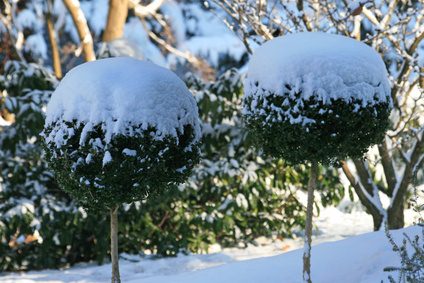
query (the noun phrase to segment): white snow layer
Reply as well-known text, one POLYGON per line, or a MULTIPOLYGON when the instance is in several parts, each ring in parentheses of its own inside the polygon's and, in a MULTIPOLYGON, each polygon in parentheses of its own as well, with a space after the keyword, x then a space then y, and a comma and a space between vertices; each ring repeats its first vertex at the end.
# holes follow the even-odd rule
MULTIPOLYGON (((107 143, 115 134, 128 134, 125 130, 129 123, 133 125, 141 124, 144 130, 153 125, 157 130, 155 139, 159 140, 166 136, 176 137, 178 131, 182 132, 185 125, 193 125, 195 132, 195 141, 199 140, 201 135, 196 102, 184 83, 172 72, 149 62, 126 57, 118 57, 89 62, 78 66, 68 72, 53 94, 47 108, 46 127, 57 121, 76 121, 84 124, 83 133, 91 130, 93 126, 101 124, 103 128, 107 143)), ((61 140, 53 130, 46 140, 54 140, 57 146, 61 146, 61 140)), ((66 132, 67 128, 60 131, 66 132)), ((72 131, 67 133, 72 135, 72 131)))
MULTIPOLYGON (((235 260, 232 254, 223 253, 208 255, 192 255, 186 256, 180 255, 176 258, 171 258, 155 260, 141 260, 136 256, 123 256, 130 259, 134 262, 120 260, 121 275, 123 282, 166 283, 256 283, 260 282, 269 283, 302 283, 302 248, 275 256, 239 261, 235 260)), ((333 282, 356 283, 390 282, 386 279, 390 273, 384 272, 383 268, 391 266, 400 267, 400 257, 394 252, 383 231, 364 234, 344 240, 321 244, 314 246, 312 250, 312 279, 314 283, 326 283, 333 282)), ((107 282, 110 277, 110 264, 100 266, 82 266, 60 271, 49 270, 38 272, 4 274, 0 279, 1 283, 58 282, 78 283, 99 282, 107 282)), ((405 232, 412 238, 421 233, 421 227, 416 226, 391 232, 395 241, 400 245, 405 232)), ((242 252, 233 249, 232 253, 242 259, 242 252)), ((251 252, 255 252, 253 246, 251 252)), ((392 274, 396 279, 396 274, 392 274)))
POLYGON ((353 97, 362 101, 362 107, 379 102, 387 101, 390 94, 390 88, 387 72, 384 63, 377 52, 362 42, 343 36, 317 32, 307 32, 282 36, 269 41, 255 50, 248 67, 248 73, 245 85, 245 95, 255 95, 256 90, 260 96, 264 90, 273 92, 278 95, 300 91, 303 99, 307 99, 313 96, 326 104, 330 103, 330 99, 343 99, 349 103, 353 97), (290 85, 291 90, 286 89, 286 84, 290 85))

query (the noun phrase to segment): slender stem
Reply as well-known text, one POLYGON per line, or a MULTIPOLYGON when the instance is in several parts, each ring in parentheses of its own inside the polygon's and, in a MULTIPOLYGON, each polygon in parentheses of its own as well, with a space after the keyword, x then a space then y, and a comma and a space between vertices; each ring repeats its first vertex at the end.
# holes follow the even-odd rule
POLYGON ((316 189, 318 173, 318 163, 314 161, 311 165, 310 176, 308 187, 307 213, 306 217, 305 238, 304 243, 303 266, 303 281, 308 283, 312 283, 311 274, 311 260, 312 224, 313 212, 314 194, 314 190, 316 189))
POLYGON ((112 271, 112 275, 111 282, 114 283, 119 283, 121 282, 120 278, 119 267, 118 246, 118 216, 117 211, 118 213, 118 207, 110 209, 111 238, 111 253, 112 271))

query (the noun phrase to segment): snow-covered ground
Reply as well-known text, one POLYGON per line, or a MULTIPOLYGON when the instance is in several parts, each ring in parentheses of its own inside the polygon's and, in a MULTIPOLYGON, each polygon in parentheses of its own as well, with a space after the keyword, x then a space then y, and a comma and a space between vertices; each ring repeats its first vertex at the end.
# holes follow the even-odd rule
MULTIPOLYGON (((126 255, 121 255, 120 265, 122 281, 127 282, 160 283, 207 283, 212 282, 227 283, 256 283, 260 282, 269 283, 277 282, 292 283, 301 282, 302 249, 297 249, 302 246, 302 238, 271 242, 266 239, 258 239, 256 246, 252 245, 244 249, 234 248, 221 250, 215 246, 215 252, 207 255, 181 255, 175 258, 155 259, 147 259, 126 255)), ((315 246, 312 251, 312 275, 315 283, 341 282, 345 283, 376 282, 387 279, 388 274, 382 270, 387 266, 399 266, 399 259, 392 249, 383 232, 371 233, 365 233, 372 231, 372 217, 354 207, 350 213, 346 213, 337 208, 327 208, 322 210, 320 215, 314 222, 316 226, 314 241, 315 246)), ((34 272, 4 274, 0 276, 0 283, 68 282, 86 283, 91 282, 108 282, 110 277, 110 265, 81 264, 72 268, 64 270, 49 270, 34 272)), ((421 231, 416 227, 411 227, 403 230, 393 232, 396 241, 401 242, 403 232, 410 234, 417 234, 421 231)), ((413 213, 408 211, 406 217, 408 222, 412 221, 413 213)))

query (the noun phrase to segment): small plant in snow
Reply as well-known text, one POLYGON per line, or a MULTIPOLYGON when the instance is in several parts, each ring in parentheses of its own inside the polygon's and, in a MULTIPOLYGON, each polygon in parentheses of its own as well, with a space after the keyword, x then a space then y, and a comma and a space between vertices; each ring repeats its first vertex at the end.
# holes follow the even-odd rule
POLYGON ((424 282, 424 228, 423 226, 421 238, 418 234, 412 240, 408 235, 404 233, 404 238, 401 245, 396 244, 391 235, 388 229, 386 229, 386 234, 393 248, 394 252, 398 253, 401 261, 401 267, 386 267, 383 271, 392 272, 398 272, 397 281, 391 274, 388 278, 390 283, 420 283, 424 282))
POLYGON ((337 164, 348 157, 361 158, 371 145, 382 141, 389 124, 389 116, 391 108, 390 88, 384 63, 376 52, 362 43, 345 37, 321 33, 300 33, 271 40, 256 50, 249 64, 248 76, 245 83, 244 114, 247 126, 258 146, 268 155, 284 159, 292 164, 311 163, 311 171, 308 196, 303 278, 305 282, 311 282, 310 271, 310 262, 313 198, 317 180, 318 163, 329 164, 337 164))
POLYGON ((89 210, 109 210, 111 217, 111 238, 112 282, 120 282, 118 262, 117 239, 117 209, 123 203, 128 203, 146 198, 153 194, 159 194, 185 181, 199 158, 200 129, 196 102, 182 81, 173 73, 151 63, 128 58, 111 58, 83 64, 70 71, 53 94, 47 108, 47 115, 44 132, 46 155, 60 185, 67 192, 89 210))
POLYGON ((411 201, 414 210, 418 215, 418 220, 416 224, 422 228, 421 232, 422 232, 421 236, 417 235, 411 240, 411 237, 404 233, 404 238, 401 245, 396 244, 387 226, 385 230, 387 238, 392 246, 394 252, 398 253, 400 260, 400 267, 386 267, 383 271, 392 272, 396 272, 398 276, 392 275, 388 275, 389 282, 394 283, 419 283, 424 282, 424 223, 422 217, 423 208, 424 204, 422 203, 424 186, 414 187, 414 196, 411 201))

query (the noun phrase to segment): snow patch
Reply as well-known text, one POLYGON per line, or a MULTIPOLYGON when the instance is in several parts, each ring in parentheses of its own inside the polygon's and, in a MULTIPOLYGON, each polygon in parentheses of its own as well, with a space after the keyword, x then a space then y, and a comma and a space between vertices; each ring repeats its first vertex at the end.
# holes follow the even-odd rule
MULTIPOLYGON (((232 283, 236 282, 251 283, 263 282, 270 283, 278 283, 283 282, 302 283, 302 248, 275 256, 262 257, 249 260, 249 255, 256 252, 258 257, 265 247, 261 246, 256 247, 252 246, 246 249, 227 249, 220 253, 207 255, 179 255, 175 258, 151 260, 125 254, 121 255, 120 263, 122 282, 128 282, 163 283, 167 282, 178 283, 232 283), (248 256, 243 259, 243 254, 248 256)), ((372 283, 387 279, 388 273, 382 270, 388 266, 400 266, 400 260, 393 250, 384 233, 380 231, 362 235, 339 241, 318 245, 313 248, 311 269, 313 283, 339 282, 348 283, 372 283)), ((110 278, 110 264, 100 266, 94 265, 89 266, 80 265, 64 271, 48 270, 39 272, 17 273, 10 273, 2 277, 2 282, 26 283, 43 281, 66 282, 107 282, 110 278)), ((422 227, 410 227, 392 232, 393 238, 399 244, 403 240, 403 233, 408 234, 411 238, 421 232, 422 227)), ((285 247, 280 247, 282 253, 285 247)))
POLYGON ((246 96, 254 95, 259 91, 262 96, 261 88, 279 95, 289 92, 301 92, 302 98, 306 100, 313 96, 327 105, 331 103, 331 99, 343 99, 348 102, 355 98, 362 101, 361 107, 378 102, 386 102, 390 95, 390 86, 386 69, 381 57, 370 47, 363 43, 347 37, 317 32, 299 33, 276 38, 269 41, 256 50, 250 61, 245 87, 246 96))
POLYGON ((112 157, 109 151, 106 151, 103 158, 102 163, 103 167, 104 166, 112 161, 112 157))
POLYGON ((46 142, 54 142, 59 148, 67 142, 63 137, 68 131, 67 126, 62 122, 71 122, 76 121, 85 125, 81 136, 80 144, 85 144, 87 133, 91 131, 95 125, 101 125, 105 135, 105 142, 109 143, 113 136, 120 134, 131 136, 132 132, 128 130, 128 125, 140 125, 143 130, 153 127, 157 130, 151 136, 156 140, 161 140, 166 136, 177 137, 177 133, 183 133, 185 125, 193 125, 195 131, 193 143, 198 142, 201 136, 197 105, 192 95, 182 81, 173 72, 149 62, 126 57, 119 57, 100 60, 86 63, 78 66, 68 72, 53 94, 47 108, 45 128, 60 120, 60 125, 55 127, 46 138, 46 142))
POLYGON ((128 156, 132 156, 132 157, 136 156, 137 153, 136 150, 133 150, 126 148, 121 152, 125 155, 128 156))

